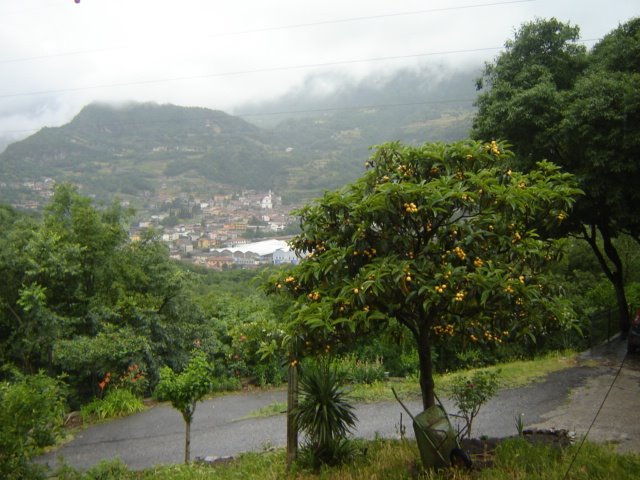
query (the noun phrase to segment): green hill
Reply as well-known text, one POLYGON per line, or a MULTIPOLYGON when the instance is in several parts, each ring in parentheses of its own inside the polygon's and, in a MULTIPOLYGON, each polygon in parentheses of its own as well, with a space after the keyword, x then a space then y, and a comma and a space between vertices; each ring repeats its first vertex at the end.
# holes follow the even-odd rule
POLYGON ((93 104, 86 107, 68 124, 54 128, 46 128, 19 142, 9 145, 0 156, 0 201, 14 203, 34 194, 21 183, 45 178, 76 183, 87 193, 106 200, 115 196, 132 199, 152 195, 161 187, 186 193, 202 190, 245 188, 277 191, 290 200, 308 199, 319 194, 325 189, 338 187, 360 175, 371 146, 388 141, 398 140, 409 143, 419 143, 429 140, 449 141, 467 136, 473 111, 470 100, 473 90, 472 74, 459 74, 448 81, 430 84, 420 72, 403 72, 376 84, 345 85, 336 93, 324 97, 309 95, 299 91, 267 103, 245 107, 249 121, 217 110, 145 103, 120 106, 93 104), (293 111, 297 104, 296 113, 272 116, 268 112, 293 111))
POLYGON ((220 183, 240 184, 256 188, 273 183, 283 165, 283 157, 275 146, 268 143, 268 136, 257 127, 241 119, 222 112, 200 108, 187 108, 170 105, 134 104, 118 108, 105 105, 93 104, 86 107, 68 124, 58 128, 46 128, 24 140, 10 145, 0 157, 0 173, 6 181, 51 177, 58 181, 66 180, 80 184, 83 188, 100 196, 107 196, 118 193, 136 195, 145 190, 153 190, 166 178, 195 175, 220 183))

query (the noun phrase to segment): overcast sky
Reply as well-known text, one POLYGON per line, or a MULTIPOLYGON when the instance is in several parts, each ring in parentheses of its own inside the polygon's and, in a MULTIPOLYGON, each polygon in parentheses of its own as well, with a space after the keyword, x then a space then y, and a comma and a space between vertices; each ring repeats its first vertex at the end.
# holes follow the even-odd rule
POLYGON ((521 24, 539 17, 552 17, 581 26, 581 35, 589 47, 594 41, 640 12, 638 0, 521 0, 517 1, 463 0, 323 0, 319 2, 301 0, 79 0, 0 0, 0 137, 22 138, 45 126, 56 126, 68 122, 85 105, 93 101, 123 102, 146 101, 213 108, 233 112, 236 105, 276 97, 301 84, 306 76, 330 72, 355 78, 428 62, 453 67, 492 60, 521 24))

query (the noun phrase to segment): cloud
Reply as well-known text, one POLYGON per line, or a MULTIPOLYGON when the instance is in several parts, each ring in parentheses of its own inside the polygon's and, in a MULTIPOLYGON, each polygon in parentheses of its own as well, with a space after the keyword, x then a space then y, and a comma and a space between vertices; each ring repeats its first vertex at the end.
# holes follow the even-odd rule
POLYGON ((230 110, 235 106, 280 96, 293 89, 310 88, 310 93, 335 88, 335 82, 306 84, 308 78, 361 79, 368 76, 429 63, 447 68, 490 60, 520 24, 538 17, 554 17, 583 26, 583 34, 589 38, 600 37, 636 13, 635 1, 573 0, 502 1, 470 0, 457 2, 409 0, 393 3, 381 0, 302 2, 293 0, 214 2, 207 0, 182 0, 178 2, 159 2, 155 0, 82 0, 78 5, 72 0, 26 0, 0 4, 0 17, 4 20, 0 35, 0 137, 69 121, 85 105, 93 101, 152 101, 230 110))

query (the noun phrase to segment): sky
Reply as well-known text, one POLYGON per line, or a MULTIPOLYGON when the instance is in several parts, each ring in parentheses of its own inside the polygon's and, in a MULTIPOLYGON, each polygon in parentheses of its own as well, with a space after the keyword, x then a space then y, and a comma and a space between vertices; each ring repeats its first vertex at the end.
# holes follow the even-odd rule
MULTIPOLYGON (((58 126, 68 122, 86 105, 95 101, 113 103, 152 102, 205 107, 238 114, 243 105, 275 98, 305 84, 305 78, 316 75, 357 80, 372 75, 429 64, 445 71, 491 62, 521 24, 539 18, 555 18, 579 26, 586 45, 591 46, 599 38, 640 13, 637 0, 325 0, 319 2, 297 0, 0 0, 0 139, 19 140, 46 126, 58 126)), ((334 85, 313 84, 329 93, 334 85)))

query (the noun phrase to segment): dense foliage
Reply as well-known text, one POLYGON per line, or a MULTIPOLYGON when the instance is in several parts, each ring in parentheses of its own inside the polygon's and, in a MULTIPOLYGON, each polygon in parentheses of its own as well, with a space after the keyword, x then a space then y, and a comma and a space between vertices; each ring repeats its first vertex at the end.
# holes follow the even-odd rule
POLYGON ((150 234, 140 242, 129 242, 126 227, 127 213, 116 205, 99 210, 68 185, 57 189, 41 223, 6 210, 2 220, 0 270, 5 281, 0 289, 1 328, 0 337, 0 354, 2 363, 13 363, 26 373, 43 369, 50 373, 66 372, 73 388, 72 403, 103 392, 99 385, 107 374, 117 377, 126 373, 131 365, 138 365, 152 386, 157 381, 159 369, 164 363, 178 368, 184 365, 194 341, 206 342, 210 335, 202 312, 186 293, 191 277, 170 260, 165 247, 150 234))
POLYGON ((14 370, 9 375, 10 380, 0 381, 0 477, 4 479, 14 479, 29 478, 37 469, 29 463, 30 458, 42 448, 53 444, 60 433, 65 406, 64 400, 65 394, 62 383, 42 373, 25 376, 14 370))
MULTIPOLYGON (((71 387, 69 400, 74 408, 91 399, 106 400, 114 390, 129 390, 138 396, 151 394, 159 378, 160 369, 164 364, 177 371, 185 367, 194 346, 206 353, 208 359, 214 362, 216 389, 237 388, 241 379, 263 385, 280 383, 283 378, 283 358, 280 347, 283 334, 279 320, 286 305, 267 298, 248 282, 256 273, 239 271, 218 274, 188 269, 170 259, 166 248, 150 230, 141 241, 129 241, 127 231, 128 213, 117 205, 99 207, 68 185, 58 188, 42 219, 31 218, 8 207, 0 207, 0 271, 4 280, 0 288, 0 363, 14 365, 24 372, 32 374, 43 368, 48 374, 67 373, 66 381, 71 387)), ((99 402, 94 405, 96 412, 112 411, 99 402)))
POLYGON ((495 61, 486 65, 480 85, 486 89, 478 98, 473 134, 479 139, 509 138, 523 168, 533 168, 538 157, 543 156, 576 175, 585 195, 578 199, 572 219, 566 228, 589 243, 602 270, 614 287, 620 314, 620 328, 624 333, 629 327, 629 307, 624 286, 625 282, 624 262, 613 240, 626 232, 638 241, 640 228, 636 212, 639 196, 637 186, 640 180, 640 165, 637 152, 640 146, 640 66, 638 62, 640 47, 640 17, 618 27, 603 38, 589 51, 579 43, 579 28, 551 19, 540 19, 522 26, 495 61))

